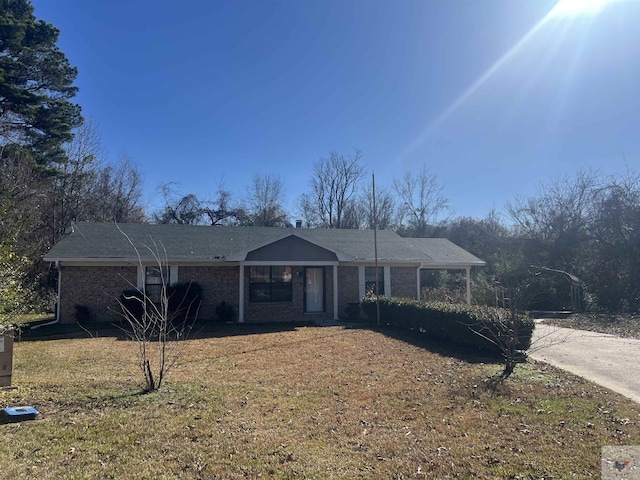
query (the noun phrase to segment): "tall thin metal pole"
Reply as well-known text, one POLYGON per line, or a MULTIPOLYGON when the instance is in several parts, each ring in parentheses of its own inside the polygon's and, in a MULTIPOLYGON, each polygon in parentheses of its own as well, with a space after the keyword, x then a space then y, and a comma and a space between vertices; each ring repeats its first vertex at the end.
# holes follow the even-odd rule
POLYGON ((372 182, 373 204, 373 215, 374 247, 375 275, 375 283, 376 305, 376 310, 377 326, 380 326, 380 316, 379 293, 378 270, 378 261, 377 238, 377 221, 376 204, 375 181, 375 175, 372 171, 372 182))

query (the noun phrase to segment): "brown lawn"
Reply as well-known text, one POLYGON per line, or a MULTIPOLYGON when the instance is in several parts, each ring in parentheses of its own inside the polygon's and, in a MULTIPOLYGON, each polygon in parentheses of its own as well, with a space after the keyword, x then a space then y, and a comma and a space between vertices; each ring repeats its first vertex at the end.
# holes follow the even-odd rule
POLYGON ((228 326, 207 338, 190 340, 180 361, 161 392, 139 396, 139 376, 135 362, 136 344, 111 337, 64 340, 21 341, 15 345, 14 383, 20 390, 0 392, 0 406, 34 405, 42 414, 37 421, 0 425, 0 470, 2 478, 231 478, 599 478, 601 446, 640 444, 640 406, 593 384, 541 364, 523 364, 502 389, 491 391, 483 380, 501 368, 424 339, 413 340, 398 333, 336 327, 256 327, 228 326))

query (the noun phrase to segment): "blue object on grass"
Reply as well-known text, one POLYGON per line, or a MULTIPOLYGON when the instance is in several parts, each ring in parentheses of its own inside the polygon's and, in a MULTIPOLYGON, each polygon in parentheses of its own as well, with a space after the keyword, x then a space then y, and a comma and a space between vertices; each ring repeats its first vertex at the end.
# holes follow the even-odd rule
POLYGON ((7 407, 2 410, 2 415, 5 421, 10 423, 23 421, 26 420, 34 420, 39 413, 34 407, 30 406, 19 406, 17 407, 7 407))

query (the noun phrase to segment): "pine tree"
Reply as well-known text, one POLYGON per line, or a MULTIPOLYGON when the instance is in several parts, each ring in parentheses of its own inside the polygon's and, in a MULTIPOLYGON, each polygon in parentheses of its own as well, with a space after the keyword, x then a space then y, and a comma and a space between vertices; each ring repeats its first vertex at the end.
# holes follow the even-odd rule
POLYGON ((69 64, 68 59, 56 44, 60 31, 54 26, 34 17, 32 4, 27 0, 0 0, 0 145, 17 144, 30 149, 40 166, 46 166, 63 155, 62 144, 72 139, 72 129, 81 124, 80 106, 69 101, 77 93, 77 87, 73 86, 78 70, 69 64))

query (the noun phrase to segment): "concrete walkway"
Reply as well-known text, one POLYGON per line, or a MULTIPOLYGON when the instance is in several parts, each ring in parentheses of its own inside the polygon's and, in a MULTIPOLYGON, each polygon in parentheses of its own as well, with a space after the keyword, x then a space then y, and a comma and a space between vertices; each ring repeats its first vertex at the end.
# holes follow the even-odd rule
POLYGON ((537 322, 532 344, 532 348, 529 355, 533 359, 546 362, 557 367, 568 371, 616 392, 640 403, 640 340, 623 338, 605 334, 587 331, 561 328, 537 322))

